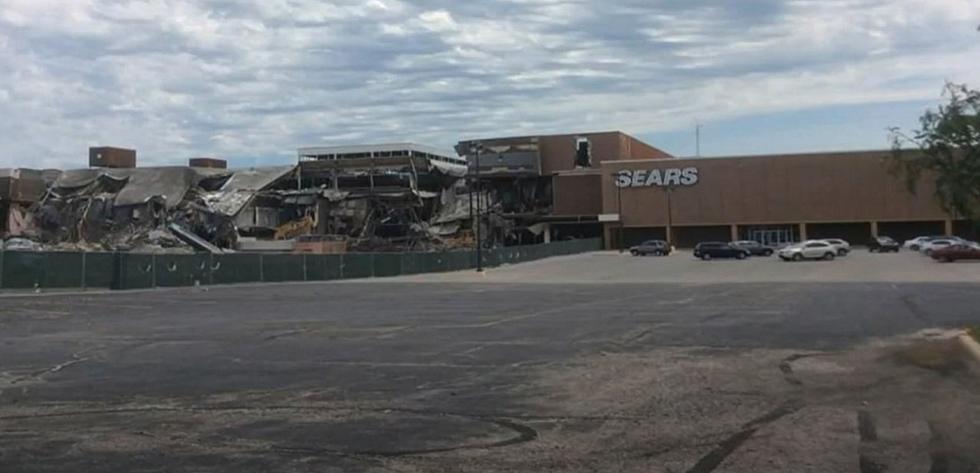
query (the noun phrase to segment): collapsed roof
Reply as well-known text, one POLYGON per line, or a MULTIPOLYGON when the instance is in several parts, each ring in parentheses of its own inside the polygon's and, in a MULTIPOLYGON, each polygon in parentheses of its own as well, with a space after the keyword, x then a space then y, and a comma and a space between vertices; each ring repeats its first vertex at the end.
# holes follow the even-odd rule
POLYGON ((235 216, 254 199, 256 193, 265 189, 294 172, 295 166, 286 166, 253 168, 235 171, 219 190, 204 195, 205 200, 214 211, 231 216, 235 216))
POLYGON ((59 195, 86 194, 98 189, 115 188, 114 207, 123 207, 144 204, 152 199, 161 198, 166 209, 174 208, 183 201, 191 189, 201 187, 205 190, 205 200, 215 212, 231 216, 235 215, 254 198, 255 193, 264 189, 293 172, 295 166, 282 166, 253 168, 238 170, 180 167, 156 167, 113 169, 94 168, 63 171, 54 182, 52 188, 59 195))
POLYGON ((114 207, 124 207, 143 204, 155 198, 161 198, 166 209, 174 208, 183 201, 188 191, 193 187, 199 185, 204 179, 230 173, 226 170, 182 167, 148 167, 113 169, 100 168, 69 170, 63 171, 53 184, 53 189, 60 195, 82 193, 101 182, 115 183, 118 188, 114 202, 114 207))

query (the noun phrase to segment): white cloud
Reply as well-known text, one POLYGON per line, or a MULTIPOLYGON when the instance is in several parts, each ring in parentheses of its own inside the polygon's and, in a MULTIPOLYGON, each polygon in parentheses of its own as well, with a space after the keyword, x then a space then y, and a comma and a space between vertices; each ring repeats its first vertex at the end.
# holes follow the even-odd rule
POLYGON ((439 10, 435 11, 428 11, 421 13, 418 17, 421 22, 422 27, 431 31, 442 32, 451 31, 455 31, 459 29, 459 27, 449 12, 445 10, 439 10))
POLYGON ((980 50, 980 11, 975 0, 756 0, 750 1, 666 0, 652 4, 645 0, 489 0, 473 2, 386 0, 3 0, 0 9, 0 166, 83 166, 88 145, 113 144, 139 148, 141 164, 179 163, 193 155, 218 155, 241 163, 289 161, 299 145, 411 139, 449 146, 462 137, 602 128, 644 133, 687 127, 696 117, 714 119, 835 105, 935 99, 944 80, 980 83, 980 50))

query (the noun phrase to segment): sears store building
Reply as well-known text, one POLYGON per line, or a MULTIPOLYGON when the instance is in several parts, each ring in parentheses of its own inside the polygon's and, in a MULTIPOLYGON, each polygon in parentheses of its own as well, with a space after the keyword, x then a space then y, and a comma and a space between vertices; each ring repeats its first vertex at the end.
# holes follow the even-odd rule
POLYGON ((902 180, 889 171, 890 150, 696 158, 678 158, 621 132, 609 132, 483 139, 460 142, 456 149, 474 165, 474 149, 481 150, 481 175, 490 182, 501 179, 530 181, 551 194, 550 212, 534 218, 548 226, 548 239, 570 236, 603 236, 608 248, 631 245, 651 239, 671 240, 677 247, 690 247, 701 241, 756 240, 773 245, 809 239, 838 237, 864 245, 872 236, 887 235, 899 241, 922 235, 954 234, 975 239, 975 232, 967 222, 954 219, 936 204, 931 183, 924 177, 915 194, 909 191, 902 180))

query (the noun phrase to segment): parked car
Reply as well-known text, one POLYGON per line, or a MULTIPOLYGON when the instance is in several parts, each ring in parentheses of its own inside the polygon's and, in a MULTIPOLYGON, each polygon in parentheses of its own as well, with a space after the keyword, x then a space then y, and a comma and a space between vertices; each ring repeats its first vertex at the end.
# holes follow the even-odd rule
POLYGON ((934 240, 959 239, 955 237, 944 236, 938 235, 931 236, 922 236, 906 241, 903 246, 913 251, 920 251, 924 245, 934 240))
POLYGON ((840 239, 822 239, 821 241, 825 242, 831 245, 835 248, 836 254, 838 256, 846 256, 850 251, 850 245, 847 241, 840 239))
POLYGON ((801 243, 788 246, 782 249, 777 253, 780 258, 785 261, 801 261, 805 259, 809 259, 814 260, 819 259, 832 260, 836 257, 838 249, 834 245, 822 240, 812 240, 801 243))
POLYGON ((770 256, 774 253, 774 249, 759 242, 751 240, 741 240, 732 242, 733 245, 746 250, 753 256, 770 256))
POLYGON ((923 243, 930 237, 924 236, 920 236, 912 239, 907 240, 903 242, 903 247, 909 249, 913 251, 918 251, 923 243))
POLYGON ((694 256, 703 260, 708 260, 714 258, 729 258, 744 259, 750 256, 750 252, 731 243, 719 242, 703 242, 697 244, 693 252, 694 256))
POLYGON ((947 238, 949 239, 936 239, 930 240, 922 244, 919 250, 922 253, 929 256, 936 250, 948 247, 962 242, 957 239, 947 238))
POLYGON ((980 245, 972 245, 965 243, 959 243, 932 250, 930 257, 938 261, 949 262, 964 259, 980 259, 980 245))
POLYGON ((868 246, 869 252, 879 252, 883 253, 888 252, 899 252, 901 245, 893 239, 887 236, 877 236, 879 237, 874 237, 869 241, 868 246))
POLYGON ((660 240, 648 240, 636 246, 631 247, 629 251, 634 256, 642 256, 651 255, 662 256, 670 254, 671 250, 666 241, 660 240))

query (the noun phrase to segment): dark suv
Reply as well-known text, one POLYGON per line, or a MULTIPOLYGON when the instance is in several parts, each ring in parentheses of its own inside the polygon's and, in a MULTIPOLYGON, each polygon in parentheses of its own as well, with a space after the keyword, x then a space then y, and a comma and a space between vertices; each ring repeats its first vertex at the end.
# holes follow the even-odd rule
POLYGON ((756 241, 750 240, 742 240, 738 241, 732 242, 733 245, 746 250, 753 256, 771 256, 774 252, 773 248, 764 245, 756 241))
POLYGON ((868 248, 870 252, 899 252, 901 246, 898 242, 891 238, 886 236, 881 236, 877 237, 873 237, 868 244, 868 248))
POLYGON ((704 242, 696 244, 693 254, 694 256, 703 260, 708 260, 714 258, 729 258, 744 259, 752 254, 749 251, 729 243, 719 242, 704 242))
POLYGON ((670 249, 665 241, 661 240, 650 240, 644 242, 639 245, 631 247, 629 251, 634 256, 642 256, 651 255, 662 256, 670 254, 670 249))

